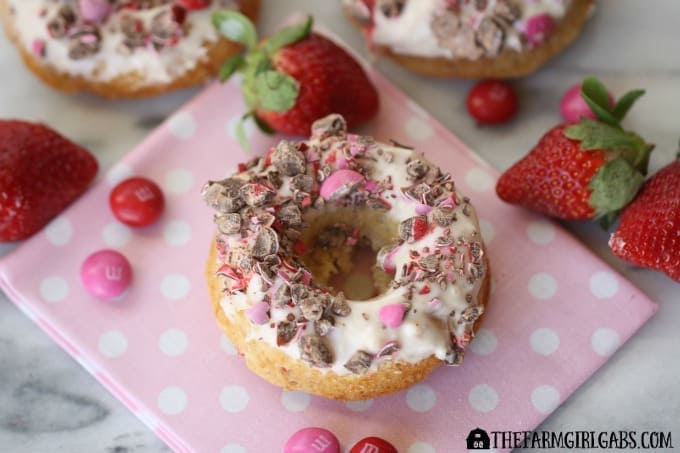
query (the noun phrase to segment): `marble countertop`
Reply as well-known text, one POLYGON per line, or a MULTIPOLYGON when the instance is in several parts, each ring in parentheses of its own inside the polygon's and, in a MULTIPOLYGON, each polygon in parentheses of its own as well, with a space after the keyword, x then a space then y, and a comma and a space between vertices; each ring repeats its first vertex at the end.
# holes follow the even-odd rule
MULTIPOLYGON (((564 89, 587 75, 600 76, 617 95, 630 88, 645 87, 647 92, 625 122, 657 146, 651 161, 652 172, 673 158, 680 134, 680 35, 677 31, 680 3, 676 0, 602 0, 579 42, 536 74, 516 82, 522 105, 518 116, 511 124, 493 128, 477 127, 465 112, 464 99, 472 82, 434 80, 412 74, 384 60, 376 62, 380 70, 499 170, 504 170, 530 148, 541 134, 559 121, 558 104, 564 89)), ((167 447, 0 293, 0 452, 82 452, 135 453, 169 451, 167 447)), ((542 424, 541 430, 600 430, 671 431, 676 449, 680 444, 680 285, 659 273, 632 267, 612 256, 607 247, 607 234, 590 224, 571 223, 564 225, 589 248, 659 303, 659 312, 618 353, 542 424)), ((3 82, 0 86, 0 117, 43 121, 92 150, 106 169, 142 139, 150 129, 196 93, 195 89, 151 100, 109 102, 87 95, 69 97, 48 89, 30 75, 7 40, 0 36, 0 64, 3 82)), ((309 11, 361 53, 366 54, 362 39, 340 14, 339 2, 302 0, 265 0, 260 26, 267 33, 292 10, 309 11)), ((12 246, 0 246, 0 256, 12 246)))

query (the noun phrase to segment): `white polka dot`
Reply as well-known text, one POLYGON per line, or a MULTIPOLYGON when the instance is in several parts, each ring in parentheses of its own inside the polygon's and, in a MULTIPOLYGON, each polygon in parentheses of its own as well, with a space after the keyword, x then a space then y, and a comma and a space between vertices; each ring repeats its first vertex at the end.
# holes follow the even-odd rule
POLYGON ((486 170, 476 167, 471 169, 466 173, 465 177, 465 181, 468 187, 473 190, 480 192, 487 191, 493 188, 495 183, 494 179, 486 170))
POLYGON ((413 116, 406 122, 405 126, 406 132, 411 139, 418 140, 425 140, 429 138, 433 135, 433 129, 429 122, 425 119, 421 118, 417 116, 413 116))
POLYGON ((468 398, 470 405, 476 410, 483 413, 491 411, 498 405, 499 399, 498 395, 495 389, 486 383, 474 386, 469 393, 468 398))
POLYGON ((407 453, 435 453, 435 449, 434 448, 431 444, 424 442, 419 441, 410 445, 407 453))
POLYGON ((433 389, 427 384, 419 384, 410 388, 407 393, 407 405, 413 410, 417 412, 426 412, 433 408, 436 402, 436 395, 433 389))
POLYGON ((189 293, 191 286, 189 279, 185 276, 180 274, 171 274, 164 277, 161 282, 160 289, 164 297, 169 300, 178 300, 184 298, 189 293))
POLYGON ((124 163, 118 163, 113 165, 106 175, 106 179, 111 186, 116 186, 121 182, 133 176, 134 172, 132 168, 128 165, 124 163))
POLYGON ((247 453, 247 449, 244 447, 238 444, 229 444, 225 446, 220 450, 220 453, 247 453))
POLYGON ((551 242, 554 238, 556 234, 555 228, 550 222, 543 220, 535 221, 529 223, 527 227, 527 234, 530 240, 534 243, 538 245, 545 245, 551 242))
POLYGON ((560 394, 554 387, 547 385, 543 385, 534 389, 531 394, 531 400, 533 405, 536 410, 544 414, 550 413, 560 404, 560 394))
POLYGON ((132 232, 130 228, 118 222, 111 222, 105 226, 102 232, 103 239, 107 246, 113 248, 122 247, 130 241, 132 237, 132 232))
POLYGON ((351 410, 357 412, 362 412, 368 410, 373 404, 374 400, 368 399, 370 400, 349 401, 345 403, 346 407, 351 410))
MULTIPOLYGON (((236 141, 237 141, 236 129, 237 125, 241 120, 241 116, 235 116, 228 121, 226 125, 226 131, 229 137, 236 141)), ((252 119, 246 119, 243 126, 247 138, 251 138, 257 129, 256 125, 252 119)))
POLYGON ((547 273, 541 272, 531 276, 528 283, 528 289, 531 295, 538 299, 544 300, 552 298, 555 294, 557 290, 557 283, 554 277, 547 273))
POLYGON ((126 352, 128 345, 128 341, 125 335, 121 332, 116 330, 107 332, 100 336, 98 346, 100 353, 109 358, 116 358, 122 356, 126 352))
POLYGON ((159 339, 159 346, 161 351, 165 354, 172 357, 181 355, 185 352, 188 346, 188 341, 186 333, 181 330, 175 329, 169 329, 162 333, 159 339))
POLYGON ((530 338, 530 343, 533 350, 542 355, 549 355, 555 352, 558 348, 560 343, 559 336, 553 330, 546 328, 539 328, 533 332, 530 338))
POLYGON ((220 345, 223 351, 230 355, 235 355, 237 354, 237 350, 233 344, 225 334, 222 334, 220 338, 220 345))
POLYGON ((159 394, 157 404, 161 412, 168 415, 175 415, 181 413, 187 407, 187 396, 184 390, 175 386, 174 386, 164 388, 159 394))
POLYGON ((51 221, 45 228, 45 233, 47 238, 50 243, 56 246, 63 246, 69 243, 73 234, 73 228, 69 219, 65 217, 61 216, 51 221))
POLYGON ((247 390, 240 386, 235 385, 233 386, 228 386, 223 389, 220 394, 220 403, 222 408, 226 411, 232 413, 237 413, 246 409, 249 401, 249 396, 247 390))
POLYGON ((591 344, 594 351, 601 356, 609 356, 617 349, 620 344, 620 338, 618 333, 612 329, 608 328, 598 328, 593 334, 591 338, 591 344))
POLYGON ((486 244, 492 242, 495 236, 495 230, 492 224, 488 221, 484 219, 479 219, 480 227, 482 238, 486 244))
POLYGON ((474 339, 470 345, 470 348, 473 353, 480 355, 486 355, 490 354, 496 350, 497 344, 497 338, 495 334, 490 330, 486 328, 480 328, 477 332, 474 339))
POLYGON ((305 410, 309 405, 311 400, 311 396, 307 393, 299 391, 289 391, 283 390, 281 394, 281 402, 285 409, 291 412, 301 412, 305 410))
POLYGON ((164 238, 167 244, 173 246, 183 246, 191 240, 192 233, 191 226, 186 222, 181 220, 169 221, 163 231, 164 238))
POLYGON ((67 282, 64 278, 57 276, 50 276, 41 281, 40 288, 40 293, 43 299, 49 302, 58 302, 63 300, 68 296, 69 290, 69 286, 67 282))
POLYGON ((619 285, 617 277, 610 272, 604 271, 599 271, 592 275, 589 282, 590 292, 599 299, 611 298, 617 294, 619 285))
POLYGON ((175 169, 167 172, 165 176, 165 189, 167 192, 179 194, 186 193, 191 190, 194 180, 193 174, 189 171, 185 169, 175 169))
POLYGON ((196 128, 196 122, 193 116, 187 112, 179 112, 171 117, 168 121, 167 126, 171 134, 176 137, 182 139, 189 139, 195 134, 196 128))

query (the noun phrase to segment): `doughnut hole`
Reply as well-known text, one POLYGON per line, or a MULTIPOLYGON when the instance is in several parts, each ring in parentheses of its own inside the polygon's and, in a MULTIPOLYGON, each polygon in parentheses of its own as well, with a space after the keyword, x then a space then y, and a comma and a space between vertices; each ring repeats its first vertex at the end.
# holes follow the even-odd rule
POLYGON ((334 294, 341 290, 349 300, 368 300, 385 292, 393 278, 376 265, 377 252, 384 246, 391 244, 397 236, 398 224, 389 218, 384 211, 355 207, 338 207, 305 213, 304 220, 306 226, 302 233, 301 239, 307 250, 298 256, 311 271, 316 281, 325 286, 334 294))

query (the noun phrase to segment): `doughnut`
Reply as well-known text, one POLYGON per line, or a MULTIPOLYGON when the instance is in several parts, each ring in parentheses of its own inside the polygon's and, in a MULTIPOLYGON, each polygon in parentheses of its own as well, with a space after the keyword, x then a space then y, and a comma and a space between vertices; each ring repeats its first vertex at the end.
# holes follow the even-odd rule
POLYGON ((48 85, 65 92, 92 92, 107 98, 136 98, 147 97, 202 84, 217 74, 224 61, 242 50, 239 45, 221 37, 210 21, 212 12, 224 8, 237 8, 254 21, 257 16, 260 0, 211 0, 206 8, 194 10, 183 9, 175 0, 0 0, 0 19, 10 40, 14 42, 27 67, 48 85))
POLYGON ((577 38, 592 10, 595 0, 342 0, 345 13, 365 34, 371 48, 410 70, 430 76, 446 78, 512 78, 524 76, 536 70, 577 38))
POLYGON ((406 145, 380 143, 367 136, 348 134, 344 119, 336 113, 313 123, 310 140, 298 142, 282 141, 265 155, 240 166, 237 173, 223 180, 206 182, 201 192, 204 200, 215 212, 214 219, 217 229, 205 270, 217 322, 244 357, 249 369, 273 384, 289 390, 298 390, 338 400, 362 400, 397 392, 420 381, 441 364, 459 365, 482 317, 489 295, 489 268, 476 214, 471 202, 456 189, 453 178, 406 145), (335 280, 362 263, 354 258, 362 249, 371 257, 364 274, 372 275, 367 291, 351 285, 338 288, 335 280))

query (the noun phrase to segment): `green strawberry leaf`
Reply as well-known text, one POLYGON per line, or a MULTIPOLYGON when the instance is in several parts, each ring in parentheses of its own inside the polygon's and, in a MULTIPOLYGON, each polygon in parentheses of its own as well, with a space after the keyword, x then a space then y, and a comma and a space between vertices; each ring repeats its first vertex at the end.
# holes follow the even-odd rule
POLYGON ((245 58, 241 55, 236 55, 226 60, 220 69, 219 74, 219 78, 220 82, 224 82, 230 78, 233 73, 241 67, 242 67, 245 62, 245 58))
POLYGON ((618 157, 608 162, 601 167, 590 182, 589 187, 592 191, 589 202, 596 212, 596 216, 602 219, 609 226, 616 217, 617 213, 633 199, 644 182, 644 175, 632 166, 629 162, 622 157, 618 157))
POLYGON ((303 39, 307 37, 310 33, 312 28, 313 22, 312 16, 308 16, 304 24, 298 24, 286 27, 277 32, 269 38, 263 43, 263 48, 265 52, 271 55, 280 49, 303 39))
POLYGON ((219 10, 212 13, 212 22, 214 27, 226 38, 244 45, 249 50, 253 49, 257 43, 257 34, 253 24, 244 14, 229 10, 219 10))
POLYGON ((621 122, 629 110, 638 98, 645 94, 645 90, 634 90, 630 91, 620 98, 612 110, 612 114, 621 122))
POLYGON ((581 95, 589 98, 596 104, 603 109, 608 110, 610 109, 609 96, 605 87, 600 80, 595 77, 586 77, 583 81, 581 87, 581 95))
POLYGON ((582 118, 579 123, 568 127, 564 130, 565 136, 571 139, 577 140, 581 142, 581 148, 585 150, 610 150, 623 151, 628 150, 638 152, 641 144, 645 145, 643 141, 636 135, 622 130, 621 128, 587 118, 582 118))
POLYGON ((262 132, 267 135, 273 135, 276 131, 272 128, 266 123, 257 115, 253 113, 252 117, 255 123, 261 132, 262 132))
POLYGON ((250 153, 250 146, 245 130, 244 123, 249 117, 253 115, 253 112, 248 112, 238 121, 236 125, 235 130, 236 137, 241 147, 246 153, 250 153))
POLYGON ((257 106, 264 110, 280 112, 287 111, 295 105, 299 92, 299 83, 291 77, 285 74, 273 70, 269 70, 256 75, 254 81, 254 86, 257 96, 257 106))

